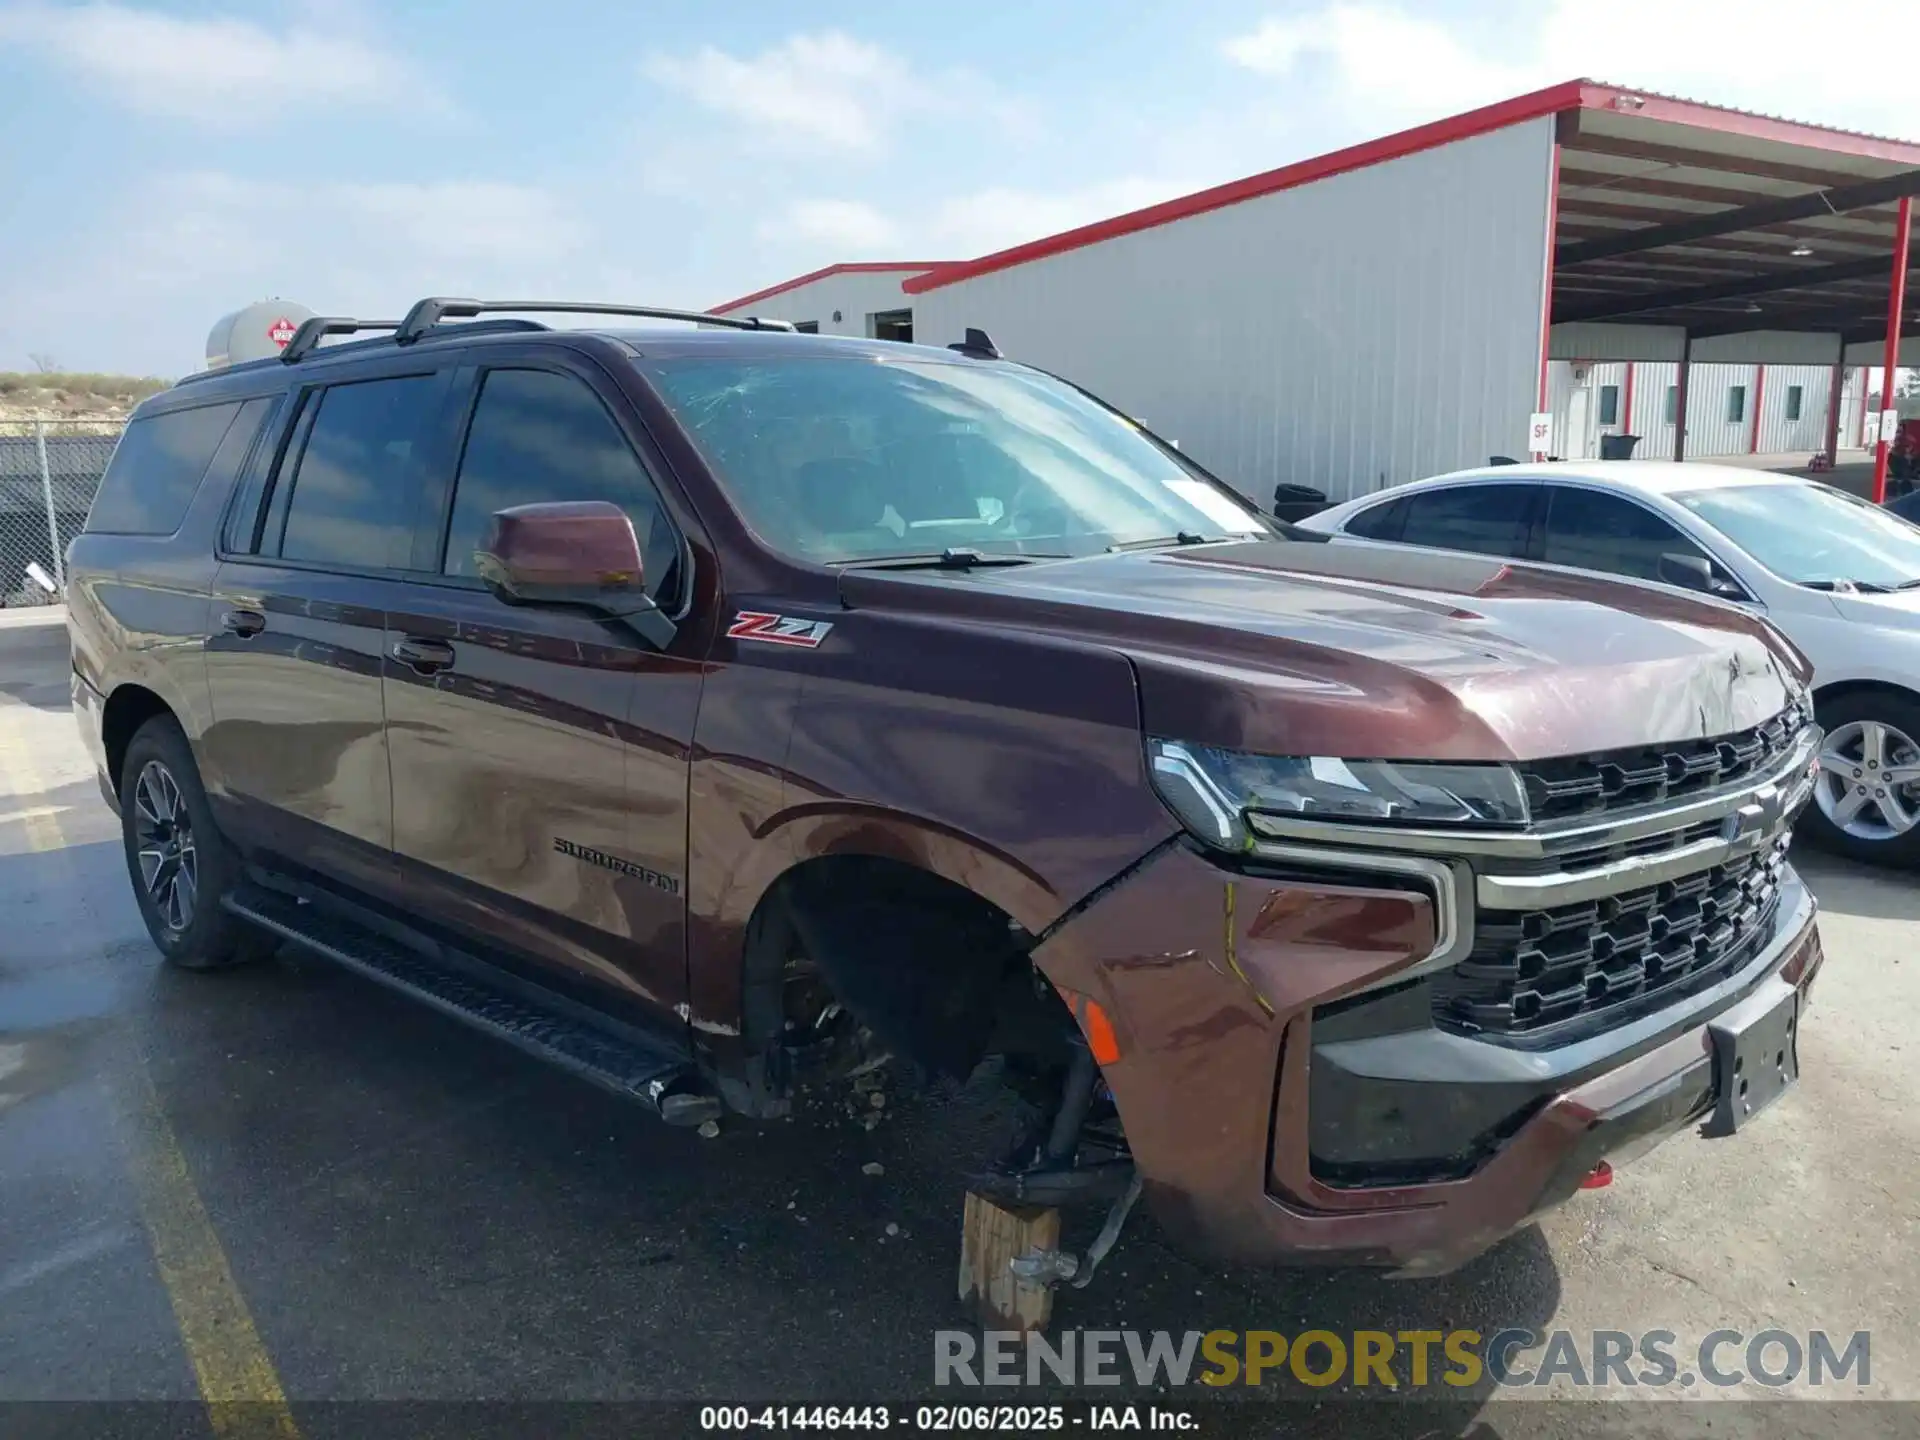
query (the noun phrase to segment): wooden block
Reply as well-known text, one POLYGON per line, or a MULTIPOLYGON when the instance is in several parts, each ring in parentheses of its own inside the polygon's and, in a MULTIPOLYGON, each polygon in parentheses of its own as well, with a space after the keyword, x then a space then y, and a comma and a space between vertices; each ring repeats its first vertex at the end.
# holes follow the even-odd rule
POLYGON ((1007 1209, 980 1194, 969 1192, 965 1199, 959 1279, 959 1299, 972 1309, 978 1324, 989 1329, 1043 1330, 1051 1318, 1052 1288, 1019 1280, 1008 1268, 1010 1260, 1036 1251, 1057 1249, 1060 1236, 1060 1215, 1058 1209, 1031 1207, 1007 1209))

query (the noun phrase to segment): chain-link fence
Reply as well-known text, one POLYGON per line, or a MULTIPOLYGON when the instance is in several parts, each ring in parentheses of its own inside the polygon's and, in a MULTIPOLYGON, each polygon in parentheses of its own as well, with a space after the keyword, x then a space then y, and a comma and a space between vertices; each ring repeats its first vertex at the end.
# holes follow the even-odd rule
POLYGON ((64 555, 67 544, 82 527, 122 427, 118 421, 35 420, 0 423, 0 607, 57 603, 64 587, 64 555))

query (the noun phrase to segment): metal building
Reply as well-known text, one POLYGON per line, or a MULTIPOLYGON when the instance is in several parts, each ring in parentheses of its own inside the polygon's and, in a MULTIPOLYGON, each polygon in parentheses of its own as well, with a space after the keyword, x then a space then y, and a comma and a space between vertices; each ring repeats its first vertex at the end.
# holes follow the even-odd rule
POLYGON ((1138 415, 1255 498, 1283 480, 1314 485, 1336 499, 1496 457, 1558 454, 1620 428, 1600 423, 1601 386, 1628 384, 1601 367, 1634 362, 1633 418, 1643 459, 1715 449, 1802 443, 1810 410, 1824 427, 1804 448, 1838 443, 1850 367, 1893 364, 1907 257, 1908 198, 1920 190, 1920 146, 1578 80, 898 282, 918 340, 940 345, 983 327, 1006 354, 1058 371, 1138 415), (1746 384, 1738 419, 1730 419, 1731 391, 1746 384), (1558 360, 1565 405, 1553 405, 1558 360))
POLYGON ((904 281, 938 268, 946 262, 863 262, 835 264, 712 308, 706 313, 731 316, 755 315, 794 323, 800 330, 814 333, 909 341, 914 340, 912 300, 901 289, 904 281))
MULTIPOLYGON (((1743 455, 1814 454, 1825 448, 1832 368, 1812 365, 1697 364, 1692 367, 1688 398, 1687 453, 1695 458, 1743 455)), ((1600 459, 1604 436, 1638 436, 1633 454, 1641 458, 1665 458, 1673 452, 1678 404, 1678 367, 1675 363, 1620 361, 1600 363, 1554 360, 1549 363, 1547 410, 1552 414, 1550 454, 1563 459, 1600 459)), ((1865 398, 1878 387, 1863 367, 1849 367, 1844 371, 1837 441, 1842 448, 1864 445, 1865 398)))

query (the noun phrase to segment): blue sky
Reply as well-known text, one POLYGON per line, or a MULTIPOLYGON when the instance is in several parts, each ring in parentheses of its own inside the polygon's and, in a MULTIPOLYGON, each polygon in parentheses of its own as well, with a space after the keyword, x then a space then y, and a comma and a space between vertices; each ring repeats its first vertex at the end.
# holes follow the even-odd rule
POLYGON ((257 0, 252 4, 0 2, 0 370, 52 355, 65 367, 175 374, 197 366, 207 329, 223 311, 272 294, 330 312, 391 313, 423 293, 531 294, 705 306, 838 259, 960 259, 1580 74, 1879 133, 1920 136, 1920 93, 1909 85, 1868 86, 1861 37, 1884 29, 1885 8, 1847 2, 1818 7, 1831 56, 1822 65, 1794 37, 1813 38, 1803 0, 1184 0, 1176 5, 1103 0, 975 0, 970 6, 766 1, 257 0))

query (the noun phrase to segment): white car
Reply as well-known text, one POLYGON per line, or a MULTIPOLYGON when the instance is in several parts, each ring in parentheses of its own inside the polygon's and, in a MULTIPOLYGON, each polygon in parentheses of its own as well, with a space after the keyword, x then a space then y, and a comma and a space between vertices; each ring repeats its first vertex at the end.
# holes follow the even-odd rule
POLYGON ((1345 502, 1298 522, 1306 529, 1373 540, 1473 552, 1672 585, 1742 604, 1764 614, 1813 660, 1817 719, 1828 732, 1808 823, 1812 838, 1855 857, 1920 867, 1920 528, 1832 487, 1794 477, 1719 465, 1630 461, 1503 465, 1439 476, 1345 502))

